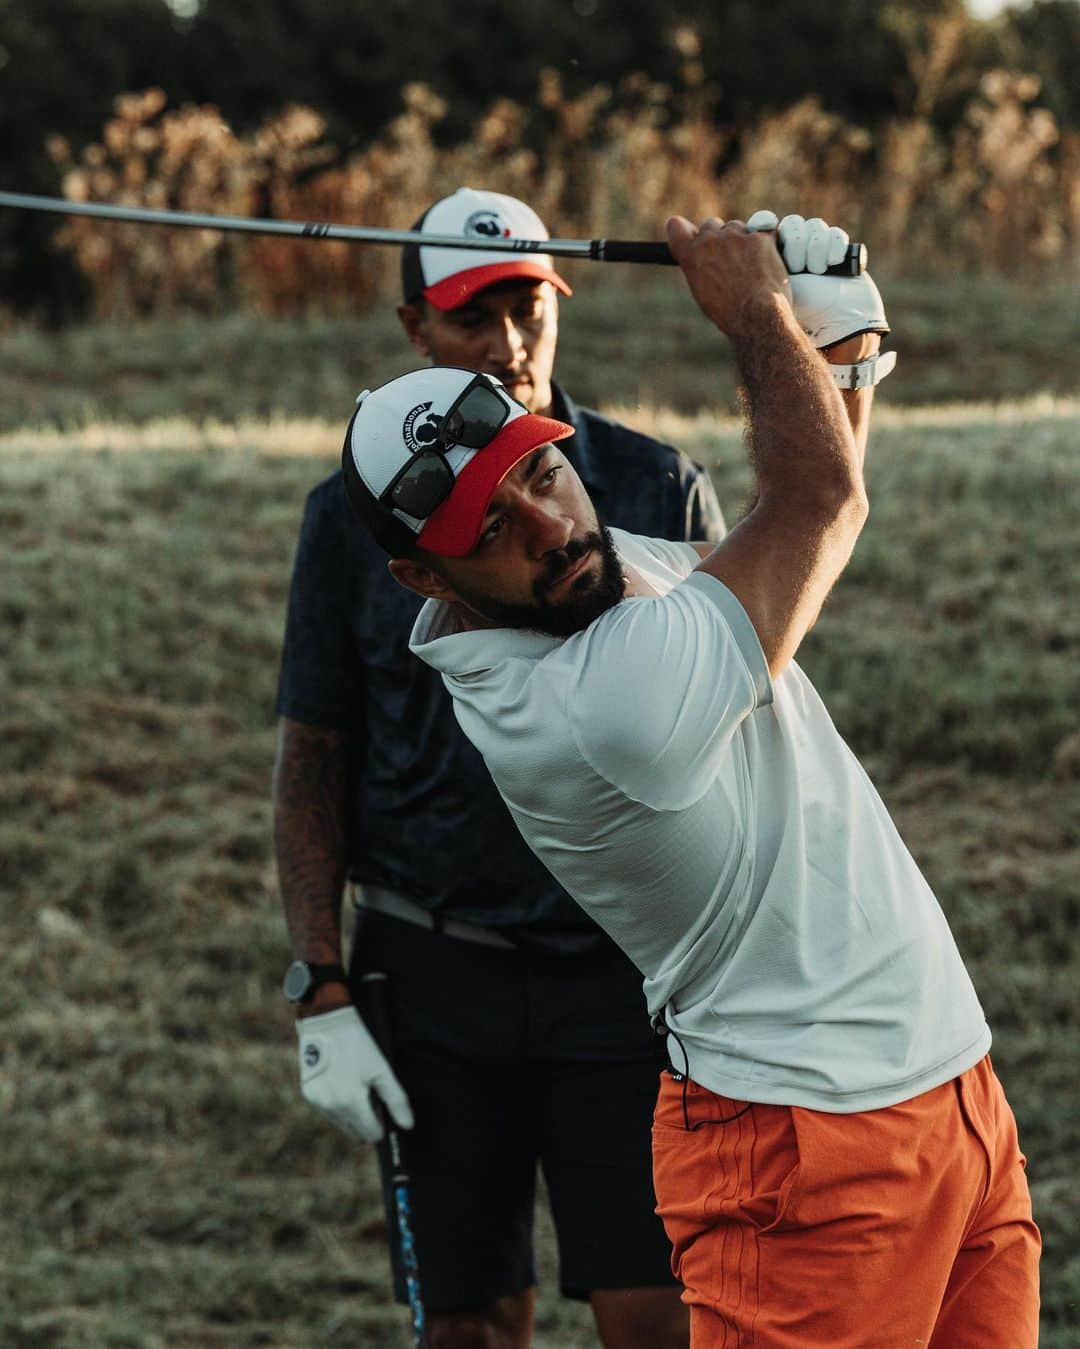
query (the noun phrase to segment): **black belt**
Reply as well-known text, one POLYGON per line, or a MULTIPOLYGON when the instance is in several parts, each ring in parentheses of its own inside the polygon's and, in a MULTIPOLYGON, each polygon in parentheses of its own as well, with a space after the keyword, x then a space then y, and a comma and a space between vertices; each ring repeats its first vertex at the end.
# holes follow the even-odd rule
POLYGON ((360 910, 367 910, 400 919, 427 930, 437 932, 452 938, 504 949, 516 950, 514 943, 493 929, 452 918, 442 918, 397 892, 378 886, 350 883, 349 890, 353 906, 360 910))

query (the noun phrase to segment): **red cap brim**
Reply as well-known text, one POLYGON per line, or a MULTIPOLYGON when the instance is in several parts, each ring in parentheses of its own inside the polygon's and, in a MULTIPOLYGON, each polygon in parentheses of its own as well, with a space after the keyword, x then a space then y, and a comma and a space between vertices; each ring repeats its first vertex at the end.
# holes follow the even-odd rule
POLYGON ((520 278, 550 282, 566 296, 573 294, 570 286, 552 269, 533 259, 518 258, 459 272, 425 289, 424 297, 438 309, 445 311, 455 309, 470 300, 477 292, 501 281, 520 278))
POLYGON ((493 441, 475 454, 458 476, 450 495, 428 519, 417 538, 419 545, 430 552, 449 557, 462 557, 471 552, 476 545, 493 495, 499 484, 520 460, 541 446, 574 435, 573 425, 531 413, 517 418, 501 429, 493 441))

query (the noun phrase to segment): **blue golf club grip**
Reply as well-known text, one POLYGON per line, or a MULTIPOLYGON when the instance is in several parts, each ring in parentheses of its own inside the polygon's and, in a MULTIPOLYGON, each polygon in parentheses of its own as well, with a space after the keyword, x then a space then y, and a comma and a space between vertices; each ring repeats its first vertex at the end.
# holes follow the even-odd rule
MULTIPOLYGON (((666 243, 603 239, 594 241, 598 247, 594 257, 605 262, 618 262, 675 265, 675 260, 666 243)), ((849 243, 843 261, 827 267, 825 275, 854 277, 862 274, 866 269, 868 255, 866 245, 859 243, 849 243)))

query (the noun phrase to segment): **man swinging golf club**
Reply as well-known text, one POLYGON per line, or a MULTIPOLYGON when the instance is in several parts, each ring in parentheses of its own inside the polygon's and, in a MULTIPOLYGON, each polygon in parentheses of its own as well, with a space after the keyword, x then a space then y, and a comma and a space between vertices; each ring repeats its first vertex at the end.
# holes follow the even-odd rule
MULTIPOLYGON (((671 544, 605 528, 558 446, 567 429, 516 404, 497 383, 459 370, 416 371, 365 396, 348 428, 342 460, 351 503, 390 556, 394 577, 426 597, 410 645, 447 682, 461 727, 481 752, 518 828, 539 858, 640 968, 651 1014, 666 1031, 671 1068, 662 1074, 653 1130, 654 1183, 698 1349, 935 1346, 1023 1349, 1036 1344, 1038 1245, 1013 1118, 987 1057, 991 1034, 941 911, 878 797, 793 658, 850 555, 868 514, 862 471, 866 416, 880 357, 836 371, 814 349, 885 325, 870 279, 788 278, 770 233, 709 219, 699 229, 677 217, 668 223, 668 241, 704 314, 730 339, 741 375, 758 499, 720 545, 671 544), (433 441, 417 452, 403 431, 421 403, 436 417, 433 441), (863 385, 861 413, 849 421, 836 384, 863 385)), ((816 231, 812 246, 829 251, 837 242, 816 231)))

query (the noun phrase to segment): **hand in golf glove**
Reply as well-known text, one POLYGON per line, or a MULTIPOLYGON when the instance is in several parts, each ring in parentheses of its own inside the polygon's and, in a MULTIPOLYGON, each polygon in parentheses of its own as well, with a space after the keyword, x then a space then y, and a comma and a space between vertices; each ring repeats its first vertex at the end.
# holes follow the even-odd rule
POLYGON ((776 230, 783 259, 790 274, 794 312, 800 324, 816 347, 823 348, 863 332, 887 333, 889 329, 880 292, 868 273, 854 277, 822 276, 827 267, 843 260, 849 239, 843 230, 818 218, 807 220, 798 215, 787 215, 780 222, 772 211, 759 210, 746 221, 748 230, 776 230))
POLYGON ((414 1121, 409 1101, 401 1085, 353 1006, 347 1006, 326 1013, 300 1018, 297 1023, 301 1088, 304 1098, 345 1132, 368 1142, 377 1142, 383 1137, 383 1129, 372 1102, 372 1093, 379 1097, 395 1123, 402 1128, 411 1128, 414 1121))

